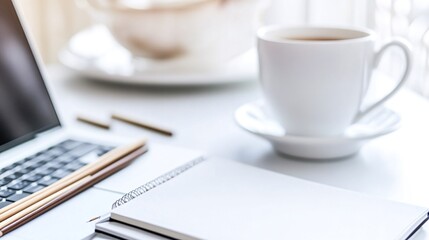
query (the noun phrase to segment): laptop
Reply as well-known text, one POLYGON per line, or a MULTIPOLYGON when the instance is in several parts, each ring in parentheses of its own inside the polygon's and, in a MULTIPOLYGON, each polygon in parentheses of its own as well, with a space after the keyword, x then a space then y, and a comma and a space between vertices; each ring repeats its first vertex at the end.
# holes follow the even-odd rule
POLYGON ((69 134, 62 126, 45 82, 40 63, 24 29, 12 0, 2 1, 0 12, 0 209, 44 188, 91 162, 112 149, 115 145, 111 143, 105 143, 87 136, 77 134, 73 135, 69 134))

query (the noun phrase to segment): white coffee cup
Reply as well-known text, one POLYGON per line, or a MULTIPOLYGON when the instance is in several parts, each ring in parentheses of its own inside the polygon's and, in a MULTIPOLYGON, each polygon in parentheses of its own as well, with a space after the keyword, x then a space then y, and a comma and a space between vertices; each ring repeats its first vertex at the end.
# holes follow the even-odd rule
POLYGON ((375 34, 371 30, 356 28, 302 27, 292 27, 269 26, 261 28, 258 32, 258 45, 260 76, 261 83, 265 98, 269 108, 274 116, 286 130, 288 134, 294 135, 323 137, 340 135, 355 121, 382 104, 396 93, 406 80, 409 74, 411 55, 408 45, 404 40, 395 39, 382 46, 379 50, 375 50, 375 34), (396 87, 382 98, 362 111, 361 106, 365 96, 373 70, 377 67, 383 54, 390 46, 398 46, 405 54, 405 69, 396 87))

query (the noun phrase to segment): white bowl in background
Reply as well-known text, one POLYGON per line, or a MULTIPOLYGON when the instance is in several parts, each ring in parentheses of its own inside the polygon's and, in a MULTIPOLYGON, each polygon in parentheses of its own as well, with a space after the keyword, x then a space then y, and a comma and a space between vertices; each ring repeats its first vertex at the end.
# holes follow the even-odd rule
POLYGON ((95 20, 106 25, 115 39, 135 56, 151 59, 155 61, 172 61, 182 65, 194 68, 198 66, 212 66, 221 64, 251 48, 254 44, 254 36, 259 21, 258 16, 262 4, 266 0, 81 0, 95 20))

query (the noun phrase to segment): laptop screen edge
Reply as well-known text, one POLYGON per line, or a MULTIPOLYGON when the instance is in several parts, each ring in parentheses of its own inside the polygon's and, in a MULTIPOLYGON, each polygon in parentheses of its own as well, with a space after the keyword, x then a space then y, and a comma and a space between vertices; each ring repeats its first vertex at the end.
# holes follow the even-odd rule
POLYGON ((47 92, 49 101, 54 112, 56 122, 48 125, 35 131, 29 133, 12 140, 0 146, 0 153, 1 153, 23 143, 35 138, 38 135, 44 132, 49 131, 55 128, 61 128, 62 126, 58 113, 57 108, 52 100, 52 95, 49 84, 46 80, 46 75, 44 67, 40 56, 36 50, 35 43, 25 22, 17 2, 15 0, 11 0, 12 4, 17 15, 19 20, 19 23, 24 33, 26 42, 29 46, 31 54, 36 65, 37 71, 43 81, 41 81, 47 92))

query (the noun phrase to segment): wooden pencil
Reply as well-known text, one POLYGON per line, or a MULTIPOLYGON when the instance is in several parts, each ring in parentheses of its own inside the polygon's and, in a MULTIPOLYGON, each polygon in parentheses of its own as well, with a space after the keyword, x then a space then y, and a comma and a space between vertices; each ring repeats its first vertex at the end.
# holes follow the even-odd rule
POLYGON ((156 126, 152 124, 146 123, 139 120, 133 119, 132 118, 117 114, 112 114, 111 118, 114 119, 121 121, 143 128, 159 133, 165 135, 169 136, 173 136, 173 132, 170 130, 160 127, 156 126))
POLYGON ((10 218, 0 224, 0 237, 12 231, 33 219, 39 216, 58 205, 87 189, 105 178, 122 169, 131 163, 135 159, 147 151, 147 147, 146 146, 136 150, 117 161, 95 173, 80 180, 69 186, 65 189, 56 193, 43 201, 31 206, 10 218))
POLYGON ((77 116, 77 120, 91 125, 94 126, 105 129, 110 129, 110 125, 107 123, 102 122, 97 120, 82 116, 77 116))
POLYGON ((140 140, 132 144, 117 148, 101 156, 98 160, 87 165, 61 179, 49 186, 20 200, 5 207, 0 210, 0 222, 6 219, 41 200, 45 198, 83 178, 101 170, 102 169, 127 155, 132 152, 142 147, 146 144, 146 140, 140 140))

